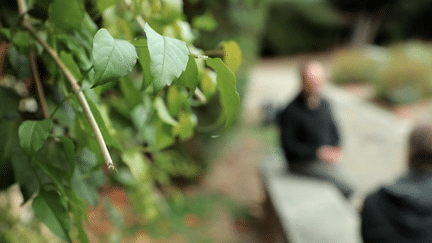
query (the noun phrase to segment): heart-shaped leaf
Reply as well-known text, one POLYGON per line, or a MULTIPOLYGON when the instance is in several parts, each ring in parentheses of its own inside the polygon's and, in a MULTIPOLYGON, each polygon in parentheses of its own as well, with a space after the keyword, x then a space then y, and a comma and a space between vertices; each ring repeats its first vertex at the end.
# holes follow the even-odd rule
POLYGON ((216 87, 220 94, 220 98, 222 107, 222 115, 225 119, 225 129, 229 127, 235 120, 240 103, 239 95, 236 90, 236 79, 234 75, 230 70, 223 62, 220 58, 208 58, 205 63, 210 67, 216 72, 217 76, 217 82, 216 87))
POLYGON ((132 70, 136 63, 138 56, 135 48, 132 44, 125 40, 120 40, 114 39, 106 29, 100 29, 93 38, 93 57, 95 76, 95 82, 93 87, 105 84, 105 83, 117 78, 128 75, 132 70))
POLYGON ((46 225, 50 230, 61 238, 69 242, 72 242, 68 234, 70 227, 70 218, 68 213, 66 209, 63 205, 60 197, 57 192, 53 191, 46 191, 42 190, 34 199, 32 204, 36 217, 46 225))
POLYGON ((28 155, 33 156, 43 145, 48 136, 52 126, 52 120, 50 119, 39 121, 24 121, 20 126, 18 132, 21 146, 28 155))
POLYGON ((155 31, 147 24, 145 26, 145 30, 147 38, 147 43, 151 61, 150 66, 150 70, 153 77, 153 83, 156 94, 166 85, 170 85, 174 79, 179 77, 186 68, 189 56, 189 52, 185 42, 172 38, 162 36, 155 31))

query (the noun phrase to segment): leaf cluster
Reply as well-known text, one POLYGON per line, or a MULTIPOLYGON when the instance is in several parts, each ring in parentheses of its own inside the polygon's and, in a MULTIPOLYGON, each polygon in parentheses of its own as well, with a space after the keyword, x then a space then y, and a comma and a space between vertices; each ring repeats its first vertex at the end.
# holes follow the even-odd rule
POLYGON ((240 101, 236 89, 236 79, 234 74, 240 64, 241 52, 236 43, 231 41, 223 43, 217 51, 223 54, 210 57, 203 55, 204 51, 193 46, 194 35, 188 23, 183 20, 182 1, 170 1, 136 0, 132 1, 78 0, 31 0, 17 2, 17 6, 9 7, 0 35, 9 46, 6 72, 0 82, 0 168, 6 168, 7 174, 1 180, 2 188, 6 188, 10 183, 17 182, 26 202, 31 201, 36 217, 61 239, 70 242, 74 241, 89 242, 83 221, 87 220, 87 204, 96 205, 101 197, 97 190, 111 179, 127 188, 132 202, 145 220, 150 223, 170 208, 159 195, 158 188, 171 183, 171 178, 178 175, 193 179, 202 172, 202 166, 184 153, 176 149, 176 145, 192 138, 199 125, 195 107, 206 107, 209 100, 218 98, 221 110, 215 125, 224 130, 234 123, 240 101), (113 161, 119 172, 110 174, 104 168, 104 160, 110 166, 113 161), (39 86, 37 94, 31 87, 39 86), (45 106, 48 114, 41 113, 45 106))

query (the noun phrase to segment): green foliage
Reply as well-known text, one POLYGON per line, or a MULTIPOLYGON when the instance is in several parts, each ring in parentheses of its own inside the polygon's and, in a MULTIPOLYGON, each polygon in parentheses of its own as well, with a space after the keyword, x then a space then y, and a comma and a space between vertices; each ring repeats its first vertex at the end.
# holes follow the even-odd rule
POLYGON ((185 43, 173 38, 161 36, 156 32, 146 23, 145 29, 150 57, 150 71, 153 77, 153 83, 156 94, 166 85, 170 85, 174 79, 179 77, 186 67, 189 56, 188 57, 189 52, 185 43))
POLYGON ((195 59, 192 55, 190 55, 187 64, 186 69, 182 73, 178 79, 176 79, 175 84, 181 86, 185 86, 189 88, 190 90, 190 97, 192 96, 198 85, 200 80, 198 78, 198 70, 197 65, 195 59))
POLYGON ((26 121, 21 124, 19 130, 20 145, 28 155, 33 156, 43 145, 45 141, 49 135, 52 125, 52 120, 48 119, 41 121, 26 121))
POLYGON ((72 242, 69 236, 70 226, 70 218, 66 209, 62 203, 61 204, 61 199, 57 192, 53 191, 46 191, 42 190, 34 199, 32 203, 33 208, 35 212, 36 217, 46 225, 54 233, 66 241, 72 242))
MULTIPOLYGON (((208 106, 207 109, 218 111, 218 106, 222 107, 218 124, 225 121, 225 129, 234 122, 240 102, 236 89, 236 79, 233 73, 240 66, 241 52, 236 43, 230 41, 222 43, 224 54, 223 59, 204 56, 204 51, 194 47, 191 42, 195 38, 189 24, 183 20, 182 1, 178 0, 165 1, 137 0, 128 5, 123 1, 53 0, 49 1, 28 1, 30 11, 23 17, 16 8, 3 16, 7 27, 0 29, 0 34, 9 40, 7 73, 14 74, 13 78, 0 80, 0 168, 7 168, 7 174, 0 179, 3 188, 14 182, 18 183, 25 202, 30 200, 36 217, 63 240, 70 241, 89 242, 83 221, 88 219, 86 204, 97 205, 100 200, 99 190, 102 185, 115 181, 127 188, 134 208, 144 219, 148 227, 170 209, 165 199, 160 197, 156 185, 176 187, 170 183, 172 177, 196 178, 203 173, 203 165, 191 158, 187 152, 177 150, 181 144, 194 137, 199 120, 194 106, 208 106), (29 52, 36 56, 45 100, 23 84, 22 80, 32 80, 29 52), (34 112, 19 107, 22 99, 37 100, 38 110, 34 112), (104 173, 103 166, 110 158, 120 173, 104 173), (219 99, 212 103, 206 103, 219 91, 219 99), (49 112, 47 118, 41 111, 44 105, 49 112), (19 26, 18 19, 22 19, 25 25, 19 26), (208 100, 203 99, 200 88, 208 100), (141 27, 142 20, 147 23, 141 27)), ((117 222, 121 222, 116 212, 109 210, 117 222)))
POLYGON ((115 40, 106 29, 100 29, 96 34, 93 40, 93 58, 95 74, 95 82, 94 86, 96 86, 104 84, 110 80, 125 76, 131 72, 138 58, 136 51, 133 45, 127 41, 123 40, 115 40))
POLYGON ((81 26, 83 18, 83 12, 77 0, 63 1, 65 0, 54 0, 49 9, 51 23, 55 26, 67 32, 71 32, 74 30, 78 30, 81 26))
POLYGON ((224 43, 223 42, 224 56, 224 60, 229 68, 233 73, 236 73, 241 63, 242 55, 242 53, 239 46, 238 45, 235 41, 229 41, 224 43))
POLYGON ((225 129, 229 127, 235 120, 240 102, 239 96, 235 89, 235 82, 236 80, 234 74, 230 70, 223 62, 220 58, 209 58, 206 62, 208 66, 210 66, 216 72, 217 76, 217 83, 216 88, 220 91, 221 100, 223 111, 222 115, 226 121, 225 125, 225 129))
POLYGON ((413 41, 402 44, 402 43, 391 45, 387 48, 377 47, 372 47, 360 50, 344 50, 335 55, 333 62, 333 79, 337 84, 354 83, 358 82, 371 84, 377 97, 382 98, 394 104, 401 104, 414 102, 432 96, 431 74, 432 62, 430 61, 432 56, 432 50, 430 45, 419 41, 413 41))

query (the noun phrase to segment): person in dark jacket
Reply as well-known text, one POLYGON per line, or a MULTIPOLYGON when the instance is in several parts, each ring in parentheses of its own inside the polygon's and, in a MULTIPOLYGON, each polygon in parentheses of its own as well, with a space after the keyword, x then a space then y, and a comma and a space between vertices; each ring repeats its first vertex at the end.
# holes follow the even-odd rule
POLYGON ((368 196, 365 200, 361 214, 362 222, 361 229, 363 238, 365 243, 423 243, 432 242, 432 129, 430 125, 419 125, 414 128, 410 135, 409 141, 408 164, 408 173, 391 185, 385 186, 368 196))
POLYGON ((281 145, 289 165, 288 170, 293 173, 320 178, 333 182, 342 192, 347 198, 351 196, 356 187, 356 183, 353 178, 340 162, 342 155, 339 133, 328 102, 325 98, 321 96, 321 90, 327 81, 326 73, 322 64, 315 61, 304 64, 301 68, 302 89, 296 98, 284 109, 277 115, 277 122, 280 128, 281 133, 281 145))

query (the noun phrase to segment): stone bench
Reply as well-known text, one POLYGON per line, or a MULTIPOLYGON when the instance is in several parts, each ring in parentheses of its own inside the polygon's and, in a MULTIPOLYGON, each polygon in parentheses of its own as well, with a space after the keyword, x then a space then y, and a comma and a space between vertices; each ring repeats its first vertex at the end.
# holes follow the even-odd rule
POLYGON ((333 184, 317 179, 309 178, 287 173, 286 166, 282 152, 279 150, 274 150, 261 164, 261 172, 268 199, 279 221, 278 225, 285 239, 292 243, 357 243, 361 242, 360 231, 360 223, 359 216, 355 209, 345 200, 343 196, 333 184))

